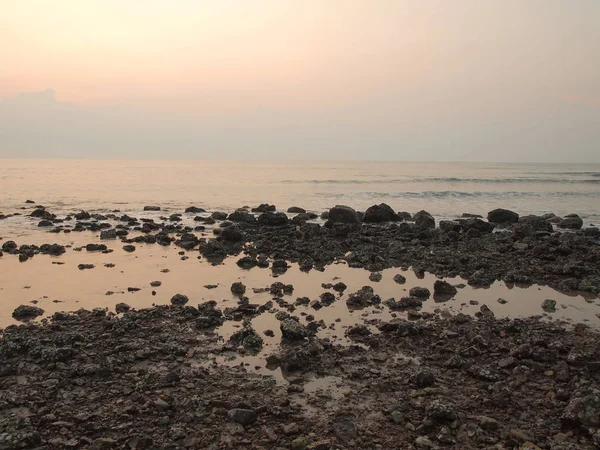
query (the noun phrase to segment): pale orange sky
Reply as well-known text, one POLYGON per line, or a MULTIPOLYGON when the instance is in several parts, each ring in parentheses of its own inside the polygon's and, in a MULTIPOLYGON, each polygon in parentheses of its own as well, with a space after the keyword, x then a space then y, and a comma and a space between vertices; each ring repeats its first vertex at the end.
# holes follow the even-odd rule
MULTIPOLYGON (((395 136, 396 130, 409 126, 415 142, 435 124, 438 130, 451 130, 453 136, 463 136, 470 120, 484 120, 492 130, 523 113, 525 123, 548 125, 548 116, 567 108, 591 127, 595 126, 592 116, 600 107, 600 2, 596 0, 376 0, 65 0, 0 0, 0 98, 53 88, 57 100, 87 107, 122 105, 183 120, 222 117, 232 127, 249 116, 266 123, 271 118, 260 113, 290 114, 290 136, 307 131, 305 124, 293 130, 294 117, 316 121, 316 127, 365 126, 365 137, 382 132, 390 144, 405 138, 406 134, 395 136)), ((440 144, 426 143, 428 149, 440 144)))

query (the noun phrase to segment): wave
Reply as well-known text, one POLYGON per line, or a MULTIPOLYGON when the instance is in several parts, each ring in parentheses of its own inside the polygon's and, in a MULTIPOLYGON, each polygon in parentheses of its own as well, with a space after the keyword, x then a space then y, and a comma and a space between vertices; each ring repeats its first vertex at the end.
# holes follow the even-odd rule
POLYGON ((315 179, 311 180, 285 180, 271 183, 296 184, 355 184, 359 185, 366 184, 420 183, 466 183, 489 184, 525 183, 564 184, 600 184, 600 174, 598 174, 598 179, 575 179, 553 178, 469 178, 447 177, 432 177, 410 178, 384 179, 360 180, 338 179, 319 180, 315 179))
POLYGON ((545 198, 549 195, 556 197, 600 197, 600 192, 577 192, 573 191, 555 192, 505 191, 433 191, 409 192, 367 192, 334 194, 330 193, 319 193, 319 195, 326 197, 343 198, 347 197, 382 198, 395 198, 414 199, 435 198, 439 199, 446 198, 478 198, 501 199, 530 197, 537 198, 535 197, 545 198))

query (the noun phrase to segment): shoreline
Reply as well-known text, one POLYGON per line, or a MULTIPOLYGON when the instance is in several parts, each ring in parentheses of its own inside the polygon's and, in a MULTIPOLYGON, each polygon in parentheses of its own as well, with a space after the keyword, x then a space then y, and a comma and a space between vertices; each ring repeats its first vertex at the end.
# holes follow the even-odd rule
MULTIPOLYGON (((592 309, 600 291, 600 230, 582 225, 576 216, 564 218, 519 217, 507 209, 490 213, 499 223, 472 216, 438 223, 428 213, 397 213, 382 203, 360 214, 348 207, 336 207, 319 219, 299 208, 287 214, 266 205, 230 213, 206 212, 199 207, 166 216, 154 219, 77 213, 69 219, 31 205, 31 221, 51 223, 13 240, 6 236, 0 242, 4 271, 21 270, 22 280, 39 275, 37 296, 52 277, 67 276, 89 286, 71 294, 76 299, 94 292, 116 306, 117 313, 86 302, 64 314, 61 302, 49 309, 51 317, 1 329, 0 418, 0 448, 68 449, 141 448, 151 449, 216 448, 358 449, 367 448, 537 448, 561 450, 593 447, 600 443, 600 397, 597 393, 600 333, 584 323, 587 312, 568 322, 562 317, 586 299, 592 309), (535 313, 521 318, 529 288, 520 290, 507 301, 496 297, 499 287, 507 295, 516 284, 535 286, 535 313), (541 283, 576 295, 565 310, 568 296, 548 304, 541 283), (119 283, 120 292, 104 293, 106 283, 119 283), (559 220, 573 229, 557 228, 559 220), (497 313, 508 307, 508 318, 497 313)), ((32 318, 55 298, 51 296, 33 305, 21 302, 32 318)), ((9 294, 29 295, 29 289, 9 294)))

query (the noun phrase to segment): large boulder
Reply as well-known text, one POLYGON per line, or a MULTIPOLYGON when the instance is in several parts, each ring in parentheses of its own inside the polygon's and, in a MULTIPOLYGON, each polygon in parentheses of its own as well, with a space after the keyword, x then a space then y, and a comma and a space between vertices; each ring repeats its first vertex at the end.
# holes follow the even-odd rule
POLYGON ((434 296, 453 296, 457 294, 457 288, 449 283, 445 281, 441 280, 436 280, 434 284, 434 296))
POLYGON ((505 209, 499 208, 489 212, 487 216, 489 222, 496 224, 512 224, 517 223, 519 219, 519 215, 512 211, 505 209))
POLYGON ((305 209, 300 207, 292 206, 293 207, 289 207, 287 210, 288 213, 293 213, 297 214, 306 213, 306 211, 305 209))
POLYGON ((412 217, 417 227, 423 229, 435 229, 435 220, 431 214, 426 211, 421 210, 412 217))
POLYGON ((399 221, 400 218, 389 205, 382 203, 381 204, 372 206, 367 209, 364 214, 363 218, 363 222, 368 223, 377 223, 393 221, 399 221))
POLYGON ((341 205, 337 205, 330 209, 328 216, 328 220, 333 223, 359 224, 360 222, 359 218, 356 212, 353 208, 347 206, 341 205))
POLYGON ((228 242, 238 242, 243 240, 243 235, 239 228, 236 225, 223 228, 220 234, 220 238, 228 242))
POLYGON ((286 214, 282 212, 265 212, 259 216, 258 221, 259 225, 272 226, 277 226, 286 225, 288 222, 288 218, 286 214))
POLYGON ((561 228, 578 230, 582 228, 583 224, 583 220, 576 214, 569 214, 564 217, 557 225, 561 228))

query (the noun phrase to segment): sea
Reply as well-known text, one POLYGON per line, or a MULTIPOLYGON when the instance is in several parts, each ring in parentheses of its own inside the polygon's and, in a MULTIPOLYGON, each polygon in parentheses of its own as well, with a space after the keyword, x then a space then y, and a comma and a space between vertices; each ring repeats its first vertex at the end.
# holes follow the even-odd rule
POLYGON ((58 214, 82 210, 93 212, 120 211, 138 213, 145 205, 158 205, 165 211, 180 211, 187 206, 194 205, 210 210, 230 211, 240 207, 269 203, 284 211, 291 206, 299 206, 318 213, 338 204, 348 205, 363 211, 373 204, 386 203, 398 211, 416 212, 425 209, 437 218, 451 218, 466 213, 486 215, 488 211, 500 207, 510 209, 522 214, 540 214, 552 212, 558 215, 577 213, 589 224, 600 223, 600 164, 445 163, 397 162, 306 162, 139 160, 43 159, 0 159, 0 214, 16 213, 26 200, 32 200, 58 214))

